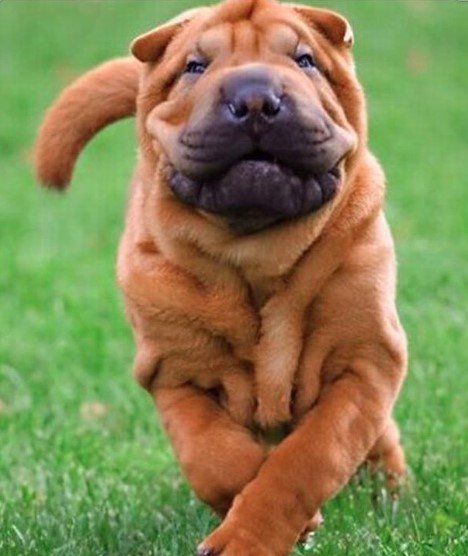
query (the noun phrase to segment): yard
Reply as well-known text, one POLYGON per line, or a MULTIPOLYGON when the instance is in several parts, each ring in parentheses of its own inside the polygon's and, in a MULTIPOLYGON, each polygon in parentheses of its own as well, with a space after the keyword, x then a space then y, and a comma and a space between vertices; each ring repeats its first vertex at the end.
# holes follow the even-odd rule
MULTIPOLYGON (((0 270, 0 555, 124 555, 191 556, 197 543, 216 523, 214 516, 192 496, 179 471, 147 394, 131 379, 133 345, 114 278, 115 253, 122 224, 127 185, 135 159, 134 121, 120 122, 97 137, 80 160, 71 190, 65 196, 37 189, 30 164, 33 139, 45 108, 66 83, 87 69, 111 57, 125 54, 133 37, 195 2, 174 0, 128 1, 0 0, 0 270)), ((399 308, 409 336, 411 361, 408 379, 396 409, 414 484, 395 506, 365 478, 354 482, 324 508, 326 525, 316 534, 311 547, 298 549, 297 554, 338 555, 463 555, 468 553, 466 466, 468 461, 466 409, 468 405, 468 199, 468 67, 468 2, 420 0, 345 0, 321 3, 347 14, 355 29, 357 68, 368 94, 372 145, 388 174, 387 213, 395 235, 399 260, 399 308)))

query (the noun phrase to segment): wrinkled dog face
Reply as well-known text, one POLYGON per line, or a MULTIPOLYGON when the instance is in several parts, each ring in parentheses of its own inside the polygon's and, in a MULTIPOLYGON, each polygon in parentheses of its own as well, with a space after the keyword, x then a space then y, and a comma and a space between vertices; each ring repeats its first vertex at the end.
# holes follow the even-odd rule
POLYGON ((313 31, 294 10, 266 0, 238 0, 233 14, 230 1, 215 10, 204 11, 179 32, 166 51, 163 63, 150 66, 144 86, 145 132, 150 136, 157 151, 162 150, 166 158, 166 175, 169 186, 178 199, 198 209, 224 218, 232 229, 240 233, 250 233, 281 221, 298 217, 318 210, 335 196, 342 179, 343 161, 356 146, 356 135, 334 93, 328 71, 333 66, 327 54, 330 41, 317 31, 313 31), (167 98, 153 106, 156 91, 167 98))

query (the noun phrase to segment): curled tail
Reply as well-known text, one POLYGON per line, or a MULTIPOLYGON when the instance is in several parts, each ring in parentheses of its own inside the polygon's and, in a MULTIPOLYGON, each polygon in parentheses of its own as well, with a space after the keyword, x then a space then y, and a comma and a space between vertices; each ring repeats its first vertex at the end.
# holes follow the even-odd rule
POLYGON ((80 152, 89 140, 100 130, 112 122, 135 114, 141 63, 129 57, 109 61, 88 72, 66 88, 48 111, 38 134, 35 151, 35 165, 38 178, 44 185, 59 189, 66 188, 71 179, 75 163, 80 152))

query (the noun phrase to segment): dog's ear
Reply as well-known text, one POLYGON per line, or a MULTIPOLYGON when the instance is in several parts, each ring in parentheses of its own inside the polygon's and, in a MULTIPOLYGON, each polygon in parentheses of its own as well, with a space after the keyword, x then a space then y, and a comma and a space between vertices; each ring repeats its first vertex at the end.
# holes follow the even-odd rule
POLYGON ((206 7, 200 7, 185 11, 176 17, 152 30, 136 38, 131 45, 131 51, 134 56, 142 62, 155 62, 161 57, 165 49, 176 33, 183 25, 191 21, 196 17, 206 12, 210 9, 206 7))
POLYGON ((350 48, 354 45, 354 36, 352 28, 349 22, 344 17, 337 13, 329 10, 309 7, 304 5, 287 3, 285 5, 291 8, 295 11, 310 25, 315 28, 331 42, 335 45, 350 48))

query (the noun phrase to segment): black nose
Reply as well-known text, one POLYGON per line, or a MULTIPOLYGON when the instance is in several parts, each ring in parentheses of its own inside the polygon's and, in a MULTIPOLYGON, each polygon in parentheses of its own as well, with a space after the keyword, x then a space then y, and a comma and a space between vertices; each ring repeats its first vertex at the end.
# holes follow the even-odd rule
POLYGON ((281 89, 275 82, 268 72, 260 68, 252 68, 245 70, 239 70, 228 78, 223 84, 223 99, 231 117, 238 121, 247 122, 251 120, 257 120, 272 121, 280 114, 282 107, 281 89))

